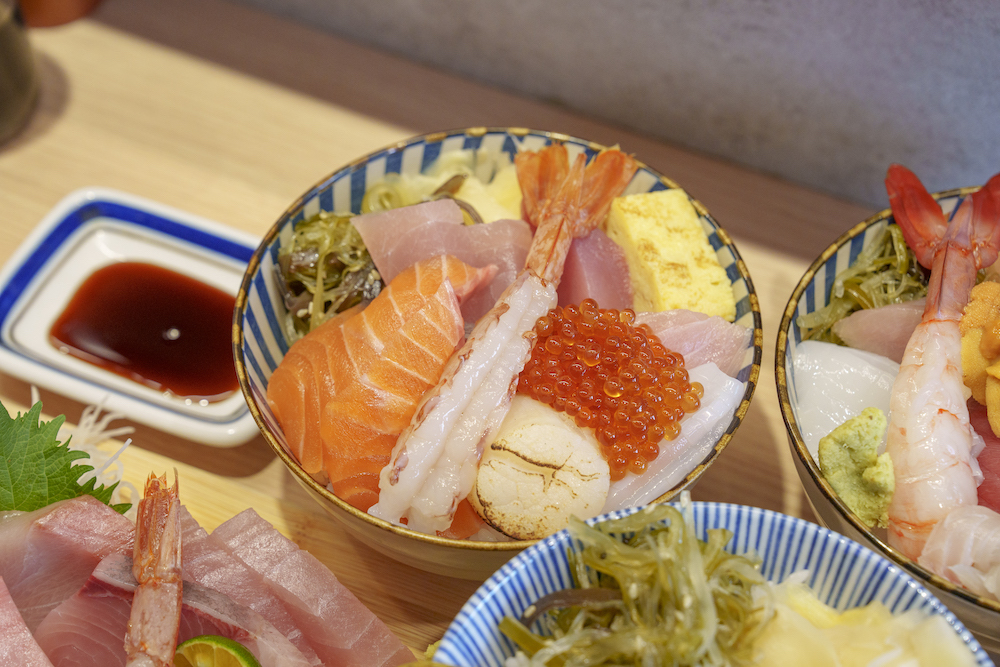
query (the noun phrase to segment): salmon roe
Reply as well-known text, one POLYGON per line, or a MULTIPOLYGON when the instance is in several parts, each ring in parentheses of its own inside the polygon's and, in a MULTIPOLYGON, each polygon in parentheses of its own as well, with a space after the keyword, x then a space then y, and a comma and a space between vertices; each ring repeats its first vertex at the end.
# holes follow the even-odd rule
POLYGON ((684 415, 698 409, 704 390, 700 383, 690 383, 682 355, 665 348, 646 325, 635 326, 634 310, 600 309, 594 300, 586 299, 578 306, 556 307, 537 320, 534 330, 537 338, 529 360, 519 377, 517 391, 549 405, 573 418, 579 426, 592 428, 610 467, 612 481, 622 479, 628 471, 640 475, 658 454, 660 441, 675 439, 680 431, 680 421, 684 415))

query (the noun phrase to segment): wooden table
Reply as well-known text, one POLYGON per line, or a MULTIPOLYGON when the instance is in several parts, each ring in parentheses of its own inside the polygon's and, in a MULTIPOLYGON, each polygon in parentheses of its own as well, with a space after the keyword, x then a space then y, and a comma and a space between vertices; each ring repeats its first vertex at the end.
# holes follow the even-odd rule
MULTIPOLYGON (((703 202, 735 239, 753 277, 764 318, 765 346, 761 377, 749 414, 727 450, 694 488, 694 498, 756 505, 812 519, 792 465, 773 381, 774 342, 782 308, 807 263, 846 228, 870 215, 870 210, 550 105, 520 98, 222 0, 109 0, 88 20, 31 33, 42 78, 39 106, 28 128, 0 149, 0 261, 6 260, 53 205, 72 190, 92 184, 125 190, 262 236, 288 204, 313 183, 351 159, 411 135, 436 130, 486 125, 549 129, 620 146, 675 180, 703 202)), ((412 648, 420 651, 438 638, 477 584, 426 574, 387 559, 350 537, 309 498, 259 437, 235 449, 216 449, 138 426, 125 456, 126 478, 138 485, 150 471, 180 470, 184 501, 208 530, 249 506, 321 560, 412 648)), ((29 404, 29 384, 0 373, 0 398, 13 411, 29 404)), ((45 412, 78 420, 83 405, 43 391, 45 412)))

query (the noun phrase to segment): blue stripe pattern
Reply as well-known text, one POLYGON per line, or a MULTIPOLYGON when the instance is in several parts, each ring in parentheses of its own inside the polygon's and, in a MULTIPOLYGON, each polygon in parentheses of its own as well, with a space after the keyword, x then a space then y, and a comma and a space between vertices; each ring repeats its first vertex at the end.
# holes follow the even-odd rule
MULTIPOLYGON (((696 535, 704 541, 710 528, 726 528, 735 535, 726 549, 732 553, 755 552, 762 562, 761 571, 771 581, 780 582, 797 572, 808 571, 807 582, 822 601, 840 611, 880 601, 895 614, 917 608, 929 615, 941 615, 974 654, 977 665, 986 667, 994 663, 966 628, 938 599, 909 575, 885 559, 848 538, 806 521, 763 509, 728 504, 695 502, 690 505, 696 535)), ((564 530, 534 545, 500 568, 466 603, 448 629, 434 657, 434 661, 455 667, 503 667, 505 658, 513 656, 514 646, 498 631, 497 624, 506 614, 518 617, 539 597, 568 587, 570 579, 567 551, 580 552, 580 545, 564 530)), ((629 509, 589 520, 590 524, 627 515, 639 510, 629 509)))
MULTIPOLYGON (((236 317, 241 318, 244 338, 242 346, 243 360, 252 394, 266 397, 267 381, 289 347, 279 323, 286 317, 273 270, 281 244, 289 241, 294 225, 307 215, 318 211, 359 213, 369 174, 401 173, 411 175, 427 171, 442 154, 469 148, 515 153, 524 150, 537 150, 552 141, 546 133, 516 133, 501 130, 433 134, 433 139, 419 137, 394 148, 377 152, 327 177, 303 196, 300 204, 287 211, 278 221, 259 252, 260 262, 255 265, 252 261, 250 280, 245 280, 246 306, 236 317), (349 178, 349 188, 345 189, 341 181, 349 178)), ((730 279, 737 299, 736 323, 751 329, 760 326, 759 313, 754 313, 749 296, 753 290, 748 278, 741 274, 736 249, 722 241, 718 224, 710 215, 700 215, 700 221, 719 260, 730 279)), ((625 192, 644 192, 672 187, 661 175, 643 166, 625 192)), ((738 376, 745 386, 744 399, 753 393, 749 381, 756 351, 752 340, 745 351, 743 367, 738 376)), ((598 152, 592 145, 581 140, 562 137, 571 155, 583 151, 589 158, 598 152)), ((266 421, 272 425, 276 421, 266 401, 259 400, 256 406, 266 421)), ((272 431, 279 442, 287 447, 281 430, 274 427, 272 431)))

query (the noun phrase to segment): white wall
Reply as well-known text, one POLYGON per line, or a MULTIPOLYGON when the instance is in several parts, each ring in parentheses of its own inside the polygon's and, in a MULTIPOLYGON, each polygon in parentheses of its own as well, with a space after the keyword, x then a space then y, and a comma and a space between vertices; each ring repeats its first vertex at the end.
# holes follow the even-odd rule
POLYGON ((1000 3, 995 0, 703 0, 240 0, 356 40, 507 89, 565 105, 585 113, 863 203, 881 207, 886 201, 882 180, 889 162, 900 162, 915 170, 932 191, 981 183, 1000 169, 1000 3))

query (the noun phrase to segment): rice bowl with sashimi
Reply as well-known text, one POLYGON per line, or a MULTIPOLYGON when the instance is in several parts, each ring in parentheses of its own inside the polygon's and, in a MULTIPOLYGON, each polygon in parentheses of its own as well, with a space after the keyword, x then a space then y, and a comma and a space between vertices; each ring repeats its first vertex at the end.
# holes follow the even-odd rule
MULTIPOLYGON (((996 540, 989 527, 997 517, 995 440, 981 394, 962 386, 969 349, 979 348, 979 339, 966 345, 966 324, 954 324, 955 347, 960 334, 963 339, 960 363, 957 348, 949 353, 943 335, 934 337, 931 344, 913 347, 922 327, 965 317, 961 311, 974 284, 990 285, 992 268, 970 274, 957 315, 941 315, 944 290, 955 289, 957 281, 938 275, 937 287, 932 278, 942 265, 929 269, 918 253, 934 247, 932 240, 913 254, 911 237, 895 239, 897 216, 889 208, 850 229, 818 257, 793 291, 782 319, 776 350, 779 399, 797 469, 813 508, 823 524, 871 547, 930 586, 967 626, 988 651, 1000 654, 1000 605, 994 597, 996 569, 996 540), (922 476, 911 471, 912 454, 899 449, 900 433, 892 430, 909 413, 964 423, 971 436, 943 438, 956 456, 968 456, 971 499, 954 501, 960 505, 945 509, 945 518, 918 520, 930 524, 917 546, 895 526, 905 515, 898 504, 923 504, 931 496, 920 492, 920 502, 909 501, 912 485, 934 477, 935 459, 928 457, 922 476), (847 318, 846 295, 875 273, 862 274, 861 264, 887 266, 898 262, 886 256, 873 262, 883 246, 911 253, 908 258, 898 254, 899 275, 866 283, 908 293, 890 309, 878 294, 871 298, 859 293, 858 300, 869 304, 847 318), (850 443, 852 454, 862 458, 860 443, 866 439, 871 447, 864 498, 821 462, 834 444, 850 443), (949 376, 956 376, 961 394, 945 406, 944 390, 931 397, 937 408, 914 409, 928 388, 950 382, 949 376), (862 427, 859 416, 874 409, 887 417, 880 430, 862 427), (923 355, 928 359, 919 363, 936 368, 916 382, 904 382, 923 355), (903 472, 876 470, 876 454, 903 468, 903 472), (888 531, 867 513, 878 499, 888 531), (955 359, 939 367, 933 357, 947 354, 955 359), (880 482, 894 479, 895 485, 879 486, 880 482), (967 532, 973 539, 958 539, 967 532), (886 431, 892 441, 887 448, 886 431)), ((982 203, 989 188, 970 187, 925 196, 914 194, 910 201, 937 202, 927 218, 941 221, 923 226, 925 231, 966 224, 971 214, 978 234, 993 228, 995 212, 982 203)), ((902 435, 920 432, 919 443, 939 442, 933 425, 924 431, 912 424, 902 435)), ((895 165, 886 181, 890 194, 906 172, 895 165)), ((964 243, 972 236, 953 231, 944 239, 964 243)), ((909 217, 914 209, 900 209, 909 217)), ((914 527, 925 525, 909 518, 914 527)))
MULTIPOLYGON (((568 442, 567 456, 589 448, 605 481, 585 492, 552 472, 549 481, 572 486, 570 495, 591 498, 572 512, 591 516, 620 507, 669 499, 694 482, 726 445, 745 414, 756 383, 762 335, 753 285, 732 243, 703 207, 666 178, 619 151, 567 136, 531 131, 480 128, 415 138, 366 156, 319 182, 285 211, 252 258, 237 301, 233 343, 241 387, 266 440, 309 493, 364 541, 402 562, 453 576, 480 579, 534 540, 563 526, 543 524, 524 532, 525 522, 504 523, 483 509, 488 506, 535 514, 541 500, 526 500, 535 491, 513 483, 477 483, 482 461, 499 452, 501 467, 509 462, 512 442, 539 443, 534 421, 517 416, 525 402, 542 405, 528 410, 568 442), (694 288, 674 294, 643 274, 646 248, 658 232, 620 222, 628 205, 647 206, 647 192, 666 206, 686 206, 717 273, 687 279, 694 288), (319 220, 347 219, 367 253, 317 261, 315 250, 299 251, 294 235, 319 220), (317 296, 327 271, 347 273, 350 264, 357 295, 317 296), (310 262, 323 268, 297 285, 281 279, 310 262), (540 323, 565 315, 567 329, 555 337, 540 323), (439 348, 423 344, 430 331, 447 332, 439 348), (410 190, 430 179, 433 186, 410 204, 410 190), (670 300, 705 293, 690 310, 670 300), (463 288, 449 277, 453 260, 462 265, 463 288), (461 165, 457 182, 442 166, 461 165), (663 394, 666 380, 683 383, 663 394)), ((537 474, 517 467, 536 456, 525 449, 503 473, 524 479, 537 474)), ((549 448, 538 457, 555 456, 560 470, 566 460, 549 448)), ((669 244, 653 239, 654 252, 669 244)))

